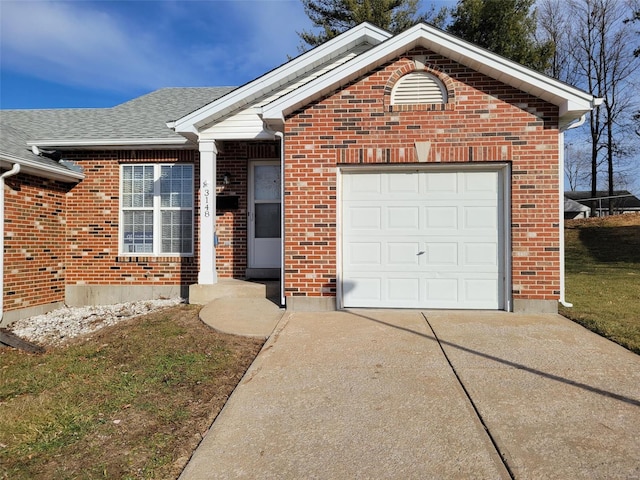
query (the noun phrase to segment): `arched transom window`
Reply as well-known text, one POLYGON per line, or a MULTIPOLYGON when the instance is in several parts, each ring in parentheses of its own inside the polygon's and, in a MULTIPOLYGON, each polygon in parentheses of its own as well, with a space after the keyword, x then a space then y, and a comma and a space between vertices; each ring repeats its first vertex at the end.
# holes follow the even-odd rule
POLYGON ((398 80, 392 90, 391 101, 392 105, 440 104, 447 103, 447 93, 443 84, 434 76, 428 73, 421 71, 407 74, 398 80))

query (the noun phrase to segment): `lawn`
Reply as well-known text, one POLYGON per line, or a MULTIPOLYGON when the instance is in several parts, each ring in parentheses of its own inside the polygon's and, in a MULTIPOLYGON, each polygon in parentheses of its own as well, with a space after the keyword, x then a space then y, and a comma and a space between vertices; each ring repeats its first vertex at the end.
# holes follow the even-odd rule
POLYGON ((627 214, 608 217, 567 221, 565 232, 566 246, 566 299, 573 304, 573 308, 560 307, 560 312, 565 316, 639 354, 640 354, 640 215, 627 214))
POLYGON ((181 305, 166 310, 138 317, 104 329, 62 347, 51 348, 44 354, 29 354, 7 348, 0 348, 0 479, 98 479, 177 478, 198 443, 260 349, 262 341, 219 334, 198 320, 199 306, 181 305))

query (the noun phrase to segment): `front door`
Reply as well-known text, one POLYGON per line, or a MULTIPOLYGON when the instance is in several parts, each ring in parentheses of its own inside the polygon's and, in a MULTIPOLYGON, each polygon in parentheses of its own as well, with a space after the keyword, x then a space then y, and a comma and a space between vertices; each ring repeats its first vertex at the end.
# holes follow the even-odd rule
POLYGON ((253 271, 252 277, 261 273, 254 269, 277 269, 279 273, 281 258, 281 170, 279 161, 275 160, 250 161, 249 170, 249 190, 248 215, 249 243, 248 247, 249 261, 249 272, 253 271))

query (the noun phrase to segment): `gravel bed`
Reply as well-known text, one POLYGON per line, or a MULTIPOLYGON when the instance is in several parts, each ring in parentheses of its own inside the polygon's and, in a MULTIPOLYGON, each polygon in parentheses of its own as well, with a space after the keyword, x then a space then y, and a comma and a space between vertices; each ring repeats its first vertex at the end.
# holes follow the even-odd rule
POLYGON ((26 340, 42 345, 58 346, 68 340, 97 330, 104 327, 109 326, 136 316, 145 314, 185 302, 181 297, 172 299, 148 300, 110 305, 78 307, 65 307, 43 314, 16 321, 7 328, 15 334, 26 340))

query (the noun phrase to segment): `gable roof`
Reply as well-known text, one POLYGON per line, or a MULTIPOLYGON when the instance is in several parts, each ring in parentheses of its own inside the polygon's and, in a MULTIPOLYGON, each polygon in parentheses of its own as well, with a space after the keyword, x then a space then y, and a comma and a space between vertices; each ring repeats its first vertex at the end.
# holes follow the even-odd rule
POLYGON ((565 193, 564 202, 564 212, 579 212, 588 211, 591 209, 586 206, 581 204, 576 201, 568 198, 565 193))
POLYGON ((388 61, 415 47, 423 47, 520 90, 558 106, 560 128, 564 130, 602 101, 588 93, 514 62, 429 25, 419 24, 394 36, 365 23, 336 37, 317 49, 311 51, 298 62, 290 62, 213 103, 170 124, 179 133, 194 134, 204 127, 222 119, 232 111, 237 111, 252 104, 260 108, 260 116, 270 130, 281 130, 286 115, 307 104, 312 102, 350 82, 388 61), (258 93, 264 95, 282 84, 307 75, 305 65, 326 62, 326 57, 344 50, 346 45, 357 45, 361 36, 360 42, 369 42, 372 46, 326 72, 302 82, 261 104, 256 102, 258 93))
POLYGON ((180 133, 187 135, 197 135, 202 128, 237 111, 260 103, 266 99, 272 101, 299 87, 299 85, 317 78, 325 76, 336 67, 389 38, 391 34, 371 24, 364 23, 345 32, 331 40, 299 56, 244 85, 234 91, 187 115, 167 124, 171 128, 180 133))
POLYGON ((46 157, 34 154, 32 147, 43 149, 76 149, 154 147, 180 148, 190 143, 185 137, 177 134, 166 127, 166 120, 184 115, 235 89, 232 87, 205 88, 195 87, 191 88, 166 88, 155 91, 111 108, 27 110, 0 110, 0 163, 7 168, 7 163, 21 163, 23 172, 44 176, 58 174, 71 180, 82 179, 81 175, 46 157))

